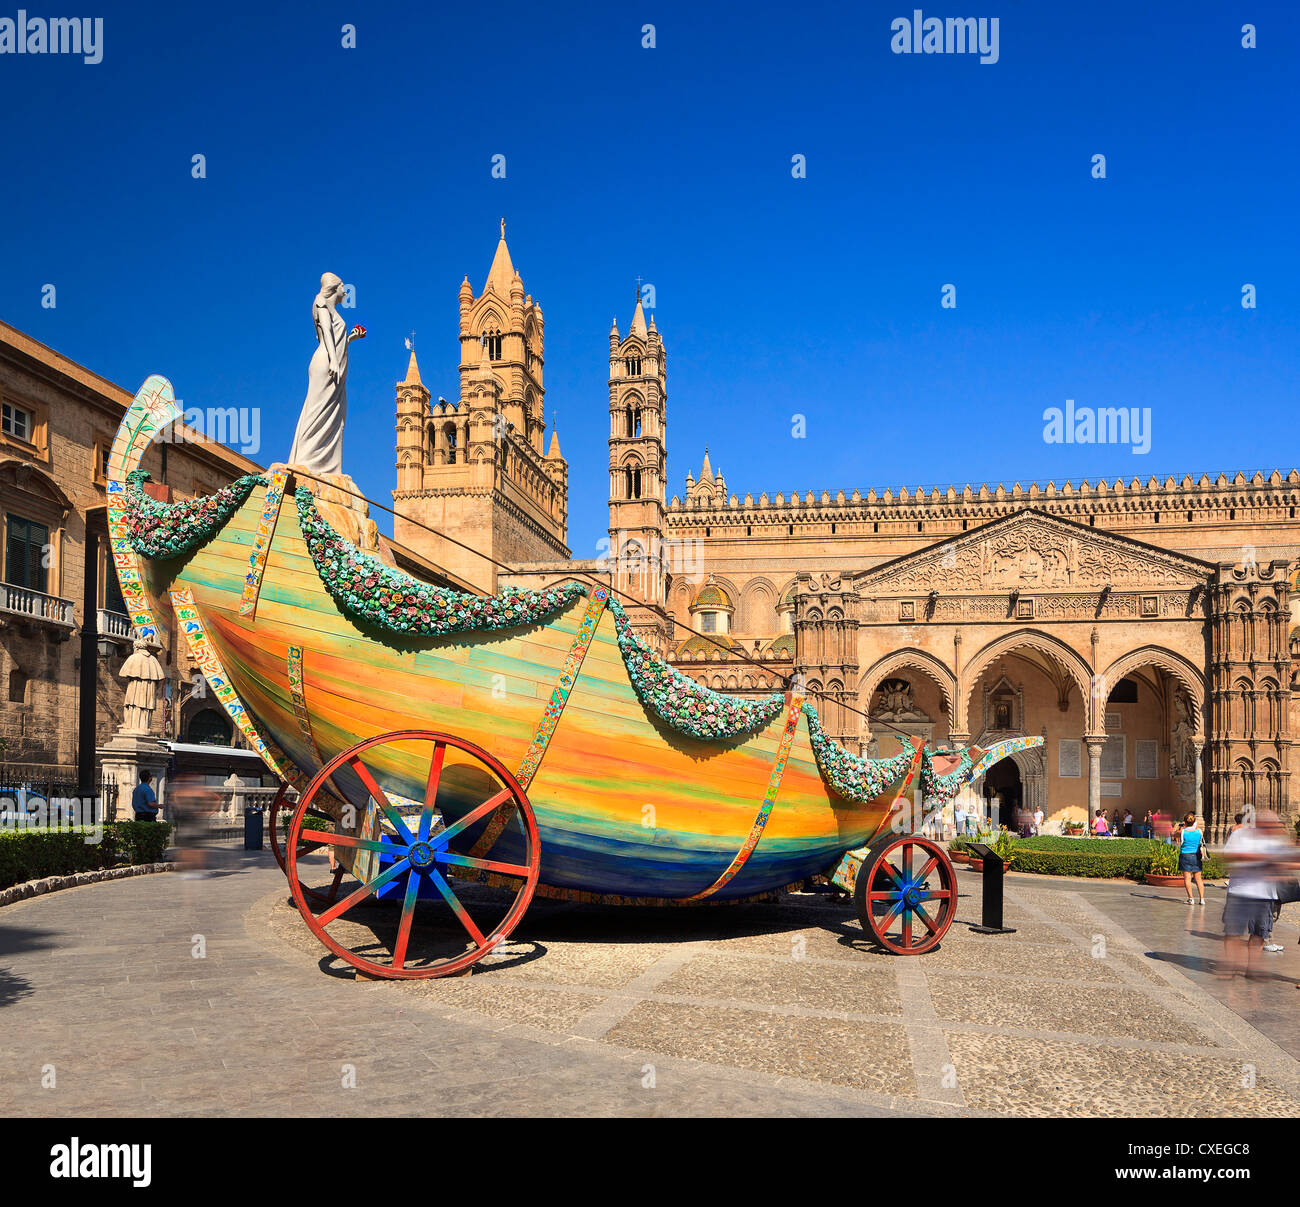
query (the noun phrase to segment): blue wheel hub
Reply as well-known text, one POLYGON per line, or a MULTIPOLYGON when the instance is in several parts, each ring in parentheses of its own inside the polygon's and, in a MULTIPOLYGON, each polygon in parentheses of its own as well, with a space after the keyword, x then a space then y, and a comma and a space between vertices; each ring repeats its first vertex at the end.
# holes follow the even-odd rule
POLYGON ((434 854, 432 846, 426 842, 417 841, 408 849, 407 856, 413 868, 420 870, 428 868, 434 862, 434 854))

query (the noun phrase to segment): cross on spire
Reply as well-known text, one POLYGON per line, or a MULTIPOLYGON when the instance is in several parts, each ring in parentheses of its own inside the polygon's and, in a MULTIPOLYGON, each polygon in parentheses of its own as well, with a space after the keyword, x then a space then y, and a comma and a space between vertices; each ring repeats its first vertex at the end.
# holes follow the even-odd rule
POLYGON ((500 235, 501 239, 504 239, 505 225, 505 218, 501 216, 500 221, 500 235))
POLYGON ((641 300, 641 288, 642 278, 638 275, 636 279, 636 304, 640 304, 641 300))

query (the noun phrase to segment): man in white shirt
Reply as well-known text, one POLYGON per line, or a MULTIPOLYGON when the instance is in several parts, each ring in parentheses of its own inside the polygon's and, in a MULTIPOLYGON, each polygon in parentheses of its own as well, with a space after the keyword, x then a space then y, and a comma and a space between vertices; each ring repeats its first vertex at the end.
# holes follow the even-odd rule
POLYGON ((1036 836, 1041 833, 1041 829, 1045 816, 1041 806, 1035 809, 1033 816, 1034 827, 1033 831, 1036 836))
POLYGON ((1258 813, 1253 825, 1242 825, 1233 831, 1222 851, 1231 869, 1227 899, 1223 914, 1225 953, 1230 972, 1244 971, 1251 977, 1251 954, 1257 940, 1261 948, 1268 940, 1272 929, 1277 876, 1297 861, 1297 849, 1283 838, 1283 826, 1275 813, 1264 809, 1258 813))

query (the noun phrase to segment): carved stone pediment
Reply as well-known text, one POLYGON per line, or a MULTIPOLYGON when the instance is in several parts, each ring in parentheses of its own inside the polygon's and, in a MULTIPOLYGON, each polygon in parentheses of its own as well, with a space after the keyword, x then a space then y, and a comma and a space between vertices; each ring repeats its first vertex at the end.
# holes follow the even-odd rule
POLYGON ((1115 588, 1185 589, 1205 582, 1213 567, 1196 559, 1179 556, 1145 543, 1106 534, 1028 508, 967 533, 869 570, 857 578, 858 591, 875 596, 1018 590, 1023 592, 1097 590, 1115 588))

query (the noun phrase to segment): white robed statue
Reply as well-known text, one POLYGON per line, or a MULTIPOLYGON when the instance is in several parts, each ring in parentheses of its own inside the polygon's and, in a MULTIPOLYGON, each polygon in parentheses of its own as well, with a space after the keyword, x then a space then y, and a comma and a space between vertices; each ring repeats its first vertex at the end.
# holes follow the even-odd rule
POLYGON ((310 360, 308 390, 298 423, 288 464, 323 477, 342 474, 342 439, 346 415, 346 379, 348 367, 348 345, 354 339, 365 337, 365 327, 355 326, 349 331, 335 308, 344 296, 343 282, 336 274, 326 272, 321 278, 321 288, 313 303, 313 318, 319 346, 310 360))

